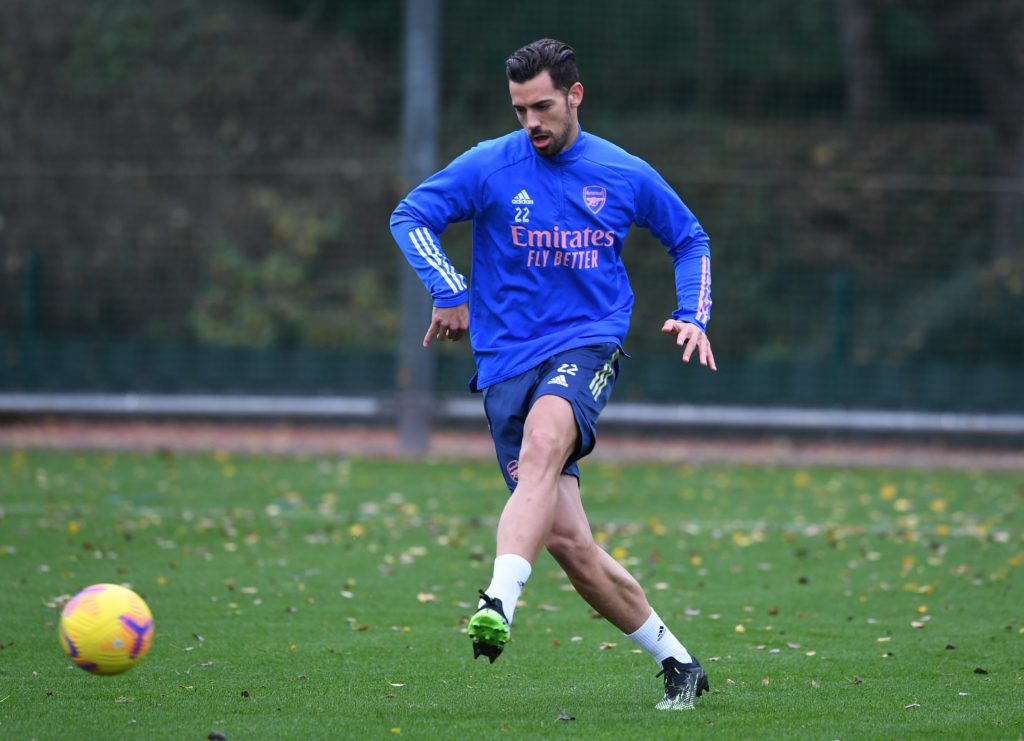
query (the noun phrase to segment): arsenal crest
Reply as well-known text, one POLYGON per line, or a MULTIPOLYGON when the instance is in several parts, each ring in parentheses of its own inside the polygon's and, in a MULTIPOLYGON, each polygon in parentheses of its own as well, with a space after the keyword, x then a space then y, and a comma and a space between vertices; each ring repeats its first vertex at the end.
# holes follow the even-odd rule
POLYGON ((585 203, 592 213, 596 214, 602 209, 606 202, 607 194, 605 187, 590 185, 583 188, 583 198, 585 203))

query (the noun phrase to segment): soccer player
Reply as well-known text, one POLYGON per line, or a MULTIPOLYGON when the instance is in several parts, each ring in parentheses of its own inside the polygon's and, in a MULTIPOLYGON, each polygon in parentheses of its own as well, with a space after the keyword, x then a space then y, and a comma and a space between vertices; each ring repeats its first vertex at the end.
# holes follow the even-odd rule
POLYGON ((473 147, 413 190, 396 208, 389 223, 395 239, 433 298, 432 318, 422 345, 435 340, 460 340, 468 331, 477 368, 469 388, 483 393, 484 406, 502 472, 511 493, 499 519, 493 577, 467 627, 475 657, 486 656, 493 663, 508 642, 516 604, 541 548, 546 548, 564 570, 577 592, 598 612, 652 656, 661 667, 665 693, 657 709, 691 709, 710 685, 703 669, 652 608, 636 578, 595 543, 581 499, 578 462, 595 448, 597 418, 608 400, 618 373, 634 298, 620 257, 624 239, 633 223, 647 228, 665 245, 674 267, 677 307, 660 331, 673 337, 685 363, 695 357, 712 371, 717 368, 705 330, 710 314, 710 256, 707 235, 677 194, 649 164, 579 127, 578 110, 584 98, 572 46, 546 38, 518 49, 505 61, 512 106, 523 129, 473 147), (473 221, 472 273, 470 286, 442 250, 439 237, 449 223, 473 221))

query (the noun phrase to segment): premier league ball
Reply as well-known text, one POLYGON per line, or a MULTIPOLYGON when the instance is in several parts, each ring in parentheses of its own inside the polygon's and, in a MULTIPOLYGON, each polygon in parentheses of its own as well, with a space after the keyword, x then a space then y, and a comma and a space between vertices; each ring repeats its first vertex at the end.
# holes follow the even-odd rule
POLYGON ((131 668, 145 656, 151 645, 154 627, 152 615, 146 603, 132 590, 113 584, 97 584, 85 588, 71 599, 63 609, 60 621, 59 634, 62 647, 74 663, 83 669, 95 674, 108 675, 121 673, 131 668))

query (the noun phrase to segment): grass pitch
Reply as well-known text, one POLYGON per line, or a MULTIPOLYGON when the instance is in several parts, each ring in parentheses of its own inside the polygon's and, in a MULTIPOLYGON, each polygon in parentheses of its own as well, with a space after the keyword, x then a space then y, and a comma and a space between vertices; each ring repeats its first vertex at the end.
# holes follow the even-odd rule
POLYGON ((493 463, 421 464, 313 458, 7 452, 0 457, 0 734, 7 739, 117 738, 127 739, 380 738, 1018 738, 1024 735, 1024 593, 1022 589, 1024 477, 1020 473, 938 472, 701 466, 586 466, 583 491, 597 539, 641 579, 654 605, 709 672, 712 690, 693 712, 662 713, 652 710, 662 693, 656 665, 579 600, 549 556, 539 560, 516 615, 512 641, 495 665, 473 660, 464 628, 477 589, 487 585, 503 485, 493 463), (73 667, 60 650, 56 628, 62 596, 104 580, 128 584, 148 601, 157 623, 154 644, 145 661, 125 675, 98 678, 73 667))

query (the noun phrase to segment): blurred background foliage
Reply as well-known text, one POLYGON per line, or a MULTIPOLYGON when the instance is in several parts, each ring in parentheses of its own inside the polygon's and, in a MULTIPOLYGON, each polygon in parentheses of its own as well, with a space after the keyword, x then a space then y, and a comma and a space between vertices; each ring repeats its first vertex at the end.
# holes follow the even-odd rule
MULTIPOLYGON (((867 394, 878 403, 911 404, 928 373, 944 378, 931 406, 977 383, 974 406, 1024 405, 1013 387, 1024 366, 1024 114, 1024 14, 1020 3, 985 0, 686 1, 518 3, 505 9, 466 0, 444 0, 441 159, 514 128, 502 72, 506 54, 540 35, 563 38, 576 46, 586 92, 582 125, 652 162, 679 192, 712 237, 716 290, 711 332, 720 364, 737 370, 691 387, 696 399, 773 401, 771 384, 750 378, 815 377, 822 390, 816 401, 856 402, 859 379, 899 377, 899 392, 867 394), (839 369, 852 375, 839 396, 831 392, 839 369)), ((399 262, 386 224, 404 189, 399 177, 402 4, 399 0, 359 3, 324 0, 93 0, 5 0, 0 18, 0 387, 33 387, 44 347, 111 340, 190 347, 181 357, 229 348, 336 352, 379 359, 395 352, 399 262)), ((657 328, 674 301, 664 249, 643 232, 635 232, 624 251, 638 297, 629 350, 648 363, 666 354, 657 328)), ((442 387, 461 388, 469 367, 464 346, 447 347, 442 387)), ((666 370, 624 394, 677 397, 683 385, 666 370)), ((459 224, 445 233, 445 247, 461 270, 469 270, 469 229, 459 224)), ((365 390, 387 388, 393 379, 377 371, 365 374, 365 390)), ((75 361, 67 359, 67 387, 87 383, 75 377, 75 361)), ((146 388, 144 369, 127 384, 146 388)))

